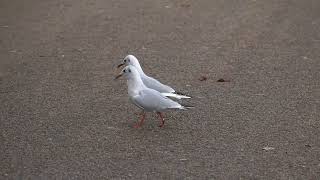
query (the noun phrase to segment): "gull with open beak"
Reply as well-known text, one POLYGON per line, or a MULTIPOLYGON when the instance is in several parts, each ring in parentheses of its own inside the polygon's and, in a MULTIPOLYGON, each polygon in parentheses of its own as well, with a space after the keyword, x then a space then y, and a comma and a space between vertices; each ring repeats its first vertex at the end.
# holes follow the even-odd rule
POLYGON ((174 101, 166 97, 159 92, 153 89, 148 88, 143 82, 138 71, 133 65, 129 65, 122 69, 122 72, 114 78, 117 79, 122 76, 124 76, 127 78, 128 92, 129 97, 132 103, 138 107, 143 110, 141 114, 142 116, 140 122, 135 125, 136 128, 140 127, 143 123, 145 118, 146 112, 156 112, 160 118, 161 122, 159 127, 163 127, 164 124, 164 120, 162 112, 169 109, 185 109, 190 107, 185 107, 174 101))
POLYGON ((119 68, 125 65, 131 65, 135 67, 139 73, 141 78, 143 82, 147 87, 155 90, 158 91, 164 95, 164 96, 171 97, 178 99, 186 98, 190 98, 190 97, 183 94, 175 91, 174 89, 169 86, 163 84, 157 80, 151 77, 146 75, 143 71, 138 60, 135 56, 131 55, 127 55, 123 60, 121 64, 118 65, 118 69, 119 68))

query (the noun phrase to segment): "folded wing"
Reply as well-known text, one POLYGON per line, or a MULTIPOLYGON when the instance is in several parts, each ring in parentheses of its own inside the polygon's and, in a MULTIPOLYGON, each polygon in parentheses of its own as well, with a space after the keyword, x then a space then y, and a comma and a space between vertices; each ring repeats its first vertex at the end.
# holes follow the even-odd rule
POLYGON ((162 94, 155 90, 151 89, 144 89, 139 92, 139 95, 134 96, 132 99, 136 105, 141 107, 147 111, 162 111, 166 109, 183 109, 185 108, 178 103, 162 95, 162 94))
POLYGON ((168 93, 172 93, 176 91, 172 88, 168 86, 163 84, 157 80, 151 77, 147 76, 142 76, 144 77, 141 77, 144 84, 149 88, 153 89, 162 93, 163 92, 168 93))

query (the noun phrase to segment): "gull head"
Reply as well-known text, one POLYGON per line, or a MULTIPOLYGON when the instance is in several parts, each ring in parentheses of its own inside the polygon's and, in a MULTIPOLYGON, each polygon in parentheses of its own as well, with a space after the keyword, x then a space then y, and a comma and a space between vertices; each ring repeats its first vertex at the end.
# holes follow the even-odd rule
POLYGON ((131 65, 127 65, 129 66, 124 67, 122 70, 115 78, 116 79, 121 78, 119 77, 124 76, 128 79, 130 79, 134 77, 139 76, 139 73, 135 67, 131 65))
POLYGON ((140 67, 139 61, 138 60, 135 56, 131 55, 127 55, 123 60, 122 63, 117 66, 119 68, 125 65, 131 65, 136 67, 140 67))

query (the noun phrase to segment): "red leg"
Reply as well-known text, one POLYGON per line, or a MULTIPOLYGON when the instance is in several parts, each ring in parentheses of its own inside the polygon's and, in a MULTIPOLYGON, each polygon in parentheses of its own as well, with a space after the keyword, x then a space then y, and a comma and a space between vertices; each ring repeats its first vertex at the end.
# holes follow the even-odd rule
POLYGON ((161 121, 161 125, 160 123, 159 127, 163 127, 164 125, 164 121, 165 123, 163 116, 164 115, 160 112, 157 112, 158 116, 159 115, 161 121))
POLYGON ((146 113, 144 111, 140 114, 142 115, 141 118, 140 122, 138 122, 135 126, 134 124, 134 128, 138 128, 141 127, 144 121, 146 113))

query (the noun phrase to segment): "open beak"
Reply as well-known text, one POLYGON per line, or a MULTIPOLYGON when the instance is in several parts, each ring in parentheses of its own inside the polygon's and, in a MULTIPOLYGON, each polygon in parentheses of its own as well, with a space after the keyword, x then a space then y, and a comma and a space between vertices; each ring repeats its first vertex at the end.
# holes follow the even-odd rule
POLYGON ((116 80, 122 76, 124 74, 121 73, 117 75, 114 79, 115 80, 116 80))
POLYGON ((122 63, 118 65, 117 68, 119 68, 123 66, 124 65, 126 64, 122 63))

